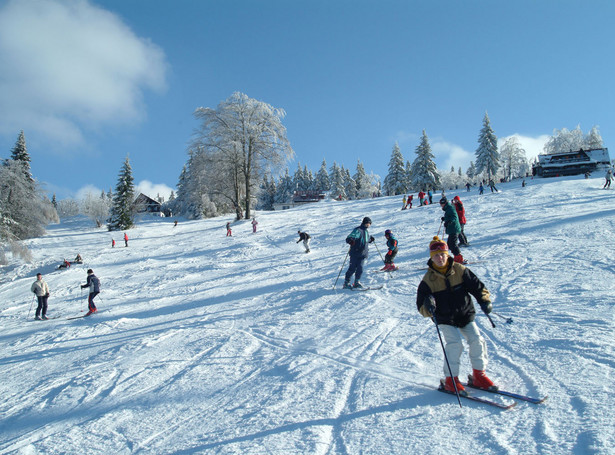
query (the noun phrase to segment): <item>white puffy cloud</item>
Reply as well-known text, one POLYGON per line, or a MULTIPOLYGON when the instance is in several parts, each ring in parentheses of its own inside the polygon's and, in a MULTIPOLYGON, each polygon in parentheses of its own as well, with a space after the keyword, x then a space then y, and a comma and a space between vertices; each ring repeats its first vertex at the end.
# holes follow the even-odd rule
POLYGON ((83 130, 94 130, 106 125, 124 124, 141 120, 144 115, 143 90, 163 91, 166 87, 166 60, 162 50, 147 40, 139 37, 116 15, 84 0, 10 0, 0 7, 0 59, 2 66, 0 77, 0 133, 13 134, 22 129, 36 133, 50 141, 50 145, 74 146, 83 143, 83 130))
POLYGON ((77 200, 83 200, 89 195, 100 196, 102 192, 102 190, 94 186, 95 185, 88 184, 78 190, 75 196, 76 201, 77 200))
POLYGON ((436 140, 431 145, 432 151, 434 155, 436 164, 439 170, 448 172, 453 165, 456 170, 461 166, 463 170, 467 169, 471 163, 475 158, 474 152, 469 152, 460 146, 446 141, 436 140))
POLYGON ((164 197, 164 201, 168 201, 171 193, 173 189, 164 184, 155 184, 147 180, 143 180, 136 185, 135 191, 135 195, 142 193, 148 196, 153 199, 157 199, 157 195, 164 197))

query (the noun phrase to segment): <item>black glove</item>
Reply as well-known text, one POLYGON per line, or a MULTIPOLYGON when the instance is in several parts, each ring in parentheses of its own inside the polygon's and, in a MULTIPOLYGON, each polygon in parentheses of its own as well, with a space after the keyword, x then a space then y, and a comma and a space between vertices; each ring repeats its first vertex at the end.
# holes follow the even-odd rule
POLYGON ((372 236, 370 236, 369 243, 373 243, 375 240, 376 239, 372 236))
POLYGON ((87 283, 86 285, 82 285, 80 286, 81 288, 82 289, 86 287, 87 287, 87 283))
POLYGON ((436 304, 435 299, 433 295, 429 295, 424 299, 423 306, 430 314, 434 315, 436 308, 436 304))
POLYGON ((347 243, 352 246, 356 243, 355 242, 354 239, 351 239, 347 238, 346 240, 346 244, 347 243))
POLYGON ((445 219, 445 217, 441 217, 441 221, 444 221, 445 219))
POLYGON ((482 311, 487 315, 491 313, 493 308, 491 302, 487 301, 480 304, 482 311))

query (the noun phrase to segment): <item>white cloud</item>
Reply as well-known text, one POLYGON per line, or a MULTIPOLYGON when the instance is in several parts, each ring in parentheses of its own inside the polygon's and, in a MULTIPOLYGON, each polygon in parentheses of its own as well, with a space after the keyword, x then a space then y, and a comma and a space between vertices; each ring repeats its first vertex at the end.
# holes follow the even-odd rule
POLYGON ((84 0, 13 0, 5 3, 0 9, 0 59, 3 69, 0 77, 0 133, 13 134, 21 129, 34 132, 49 140, 51 145, 81 145, 83 141, 83 130, 97 129, 102 126, 137 122, 144 117, 143 91, 149 89, 157 91, 164 91, 167 65, 163 51, 147 40, 136 36, 118 16, 84 0))
POLYGON ((148 196, 153 199, 156 199, 158 195, 164 197, 164 201, 168 201, 171 193, 173 189, 164 184, 155 184, 146 180, 142 180, 144 181, 139 182, 135 189, 135 195, 138 195, 138 193, 142 193, 148 196))
POLYGON ((75 197, 76 200, 84 200, 87 196, 91 194, 91 195, 100 196, 102 192, 102 190, 98 188, 93 185, 89 184, 79 189, 76 194, 75 197))
POLYGON ((431 144, 432 151, 435 157, 436 164, 439 170, 448 172, 453 165, 456 170, 461 166, 463 171, 469 167, 470 162, 474 160, 475 156, 473 152, 468 152, 460 146, 449 142, 437 140, 431 144))

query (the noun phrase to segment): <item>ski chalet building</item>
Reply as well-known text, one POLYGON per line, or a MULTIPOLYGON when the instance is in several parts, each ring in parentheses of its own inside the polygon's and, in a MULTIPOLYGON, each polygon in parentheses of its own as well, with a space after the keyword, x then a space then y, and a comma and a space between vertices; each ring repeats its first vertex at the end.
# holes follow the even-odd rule
POLYGON ((532 173, 534 176, 547 177, 553 177, 583 174, 597 170, 606 170, 611 164, 609 153, 607 148, 600 148, 588 150, 581 149, 576 151, 565 152, 553 154, 541 154, 537 156, 537 160, 532 166, 532 173))

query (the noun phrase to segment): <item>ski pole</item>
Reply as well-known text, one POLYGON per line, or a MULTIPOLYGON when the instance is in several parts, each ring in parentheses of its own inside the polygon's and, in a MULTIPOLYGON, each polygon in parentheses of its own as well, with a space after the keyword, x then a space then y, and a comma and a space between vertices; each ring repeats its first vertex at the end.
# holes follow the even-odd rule
POLYGON ((81 288, 81 293, 80 297, 81 305, 81 312, 83 312, 83 288, 81 288))
POLYGON ((439 328, 439 326, 436 320, 434 313, 432 311, 432 319, 435 323, 438 335, 445 359, 449 373, 455 389, 455 393, 457 397, 460 407, 463 407, 461 402, 459 393, 456 382, 455 382, 447 355, 445 349, 439 328))
POLYGON ((498 313, 494 312, 491 312, 494 314, 504 320, 507 324, 511 324, 513 321, 513 319, 509 317, 508 318, 503 316, 498 313))
POLYGON ((340 276, 345 264, 347 258, 348 258, 350 250, 350 247, 349 249, 344 259, 344 260, 334 284, 333 289, 335 289, 335 288, 340 276))
POLYGON ((36 296, 34 295, 33 294, 33 299, 32 299, 30 307, 28 312, 27 319, 29 319, 29 317, 34 301, 36 296))
MULTIPOLYGON (((376 243, 374 242, 373 242, 376 247, 377 250, 381 258, 385 264, 386 266, 386 263, 376 243)), ((391 273, 390 269, 389 271, 388 269, 387 272, 391 273)))
POLYGON ((441 228, 444 220, 441 220, 441 223, 438 230, 437 235, 439 238, 441 228))

